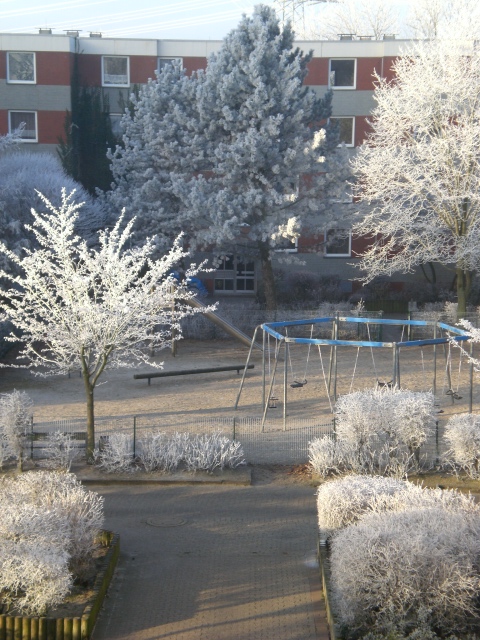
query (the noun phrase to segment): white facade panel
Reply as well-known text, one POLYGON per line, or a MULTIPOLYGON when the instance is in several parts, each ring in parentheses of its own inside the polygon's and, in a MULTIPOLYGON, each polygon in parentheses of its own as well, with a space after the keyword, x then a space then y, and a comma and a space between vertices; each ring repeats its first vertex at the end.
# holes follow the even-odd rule
POLYGON ((49 52, 68 52, 73 53, 75 50, 75 38, 63 35, 58 35, 54 34, 50 35, 30 34, 0 34, 0 50, 9 51, 26 51, 49 52))

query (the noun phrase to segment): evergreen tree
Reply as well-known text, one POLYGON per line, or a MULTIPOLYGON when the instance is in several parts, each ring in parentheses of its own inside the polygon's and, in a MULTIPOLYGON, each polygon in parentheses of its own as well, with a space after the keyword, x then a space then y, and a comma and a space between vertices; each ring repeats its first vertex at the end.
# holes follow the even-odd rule
POLYGON ((221 246, 236 239, 242 226, 249 229, 249 239, 261 263, 267 308, 275 308, 276 301, 271 252, 282 238, 295 239, 302 227, 319 226, 319 214, 325 213, 328 200, 341 185, 332 164, 328 168, 323 164, 325 152, 336 146, 336 140, 327 139, 319 125, 327 120, 331 113, 331 93, 320 99, 312 89, 303 84, 311 56, 293 48, 294 33, 289 25, 281 29, 273 9, 259 5, 251 18, 244 17, 238 27, 227 36, 220 51, 209 59, 205 75, 199 78, 197 93, 198 123, 193 148, 201 170, 198 174, 173 178, 174 191, 182 198, 184 206, 199 227, 196 239, 206 245, 221 246))

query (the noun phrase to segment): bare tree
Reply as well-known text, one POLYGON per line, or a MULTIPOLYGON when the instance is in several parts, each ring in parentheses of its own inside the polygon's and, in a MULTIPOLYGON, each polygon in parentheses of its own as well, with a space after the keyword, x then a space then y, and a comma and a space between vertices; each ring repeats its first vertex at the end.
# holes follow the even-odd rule
POLYGON ((473 45, 456 40, 419 43, 397 60, 394 66, 395 80, 391 82, 377 76, 377 86, 374 97, 378 103, 372 114, 371 133, 353 161, 353 167, 357 177, 356 196, 366 206, 354 228, 354 232, 371 237, 371 244, 359 264, 366 272, 365 280, 369 281, 378 275, 412 271, 415 266, 435 261, 450 266, 455 270, 459 316, 465 313, 473 275, 480 261, 478 237, 480 229, 480 170, 478 162, 480 147, 480 53, 473 45))

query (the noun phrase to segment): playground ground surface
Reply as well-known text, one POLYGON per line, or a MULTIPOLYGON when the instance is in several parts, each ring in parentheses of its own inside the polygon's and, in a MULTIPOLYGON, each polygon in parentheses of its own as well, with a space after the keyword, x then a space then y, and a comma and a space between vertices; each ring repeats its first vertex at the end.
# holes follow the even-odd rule
MULTIPOLYGON (((194 419, 224 418, 235 416, 233 408, 238 394, 241 377, 235 371, 175 376, 152 380, 150 387, 145 380, 134 380, 133 375, 150 369, 144 366, 137 369, 123 369, 106 371, 95 391, 95 415, 99 418, 118 418, 124 416, 146 416, 155 414, 161 417, 160 425, 189 423, 194 419)), ((44 378, 32 375, 29 370, 6 367, 0 370, 0 393, 7 393, 17 389, 27 392, 34 402, 34 422, 85 417, 85 391, 79 372, 73 372, 70 377, 57 375, 44 378)), ((302 420, 331 420, 330 402, 326 390, 326 380, 328 376, 329 348, 323 347, 320 353, 313 347, 308 355, 308 347, 294 345, 290 350, 292 361, 287 364, 288 418, 302 420), (291 388, 290 384, 295 379, 308 380, 303 387, 291 388)), ((231 340, 197 341, 179 341, 176 358, 166 348, 152 358, 156 363, 163 362, 165 371, 245 364, 249 348, 231 340)), ((343 347, 338 352, 337 395, 375 386, 377 380, 388 382, 392 376, 392 354, 390 349, 375 349, 373 355, 368 348, 343 347)), ((449 366, 451 385, 448 380, 446 363, 442 348, 437 349, 437 398, 442 420, 455 413, 469 411, 469 367, 458 349, 451 349, 449 366), (446 393, 450 386, 462 399, 452 401, 452 396, 446 393)), ((433 382, 433 351, 430 346, 422 350, 415 348, 401 349, 401 387, 417 391, 431 390, 433 382)), ((240 417, 262 415, 262 354, 255 349, 251 358, 256 368, 248 372, 236 414, 240 417)), ((269 417, 281 418, 282 412, 284 362, 280 361, 272 394, 279 398, 276 409, 269 410, 269 417)), ((473 374, 473 412, 480 411, 480 374, 473 374)), ((267 379, 273 363, 272 357, 267 365, 267 379)), ((13 354, 2 362, 7 365, 13 361, 13 354)))

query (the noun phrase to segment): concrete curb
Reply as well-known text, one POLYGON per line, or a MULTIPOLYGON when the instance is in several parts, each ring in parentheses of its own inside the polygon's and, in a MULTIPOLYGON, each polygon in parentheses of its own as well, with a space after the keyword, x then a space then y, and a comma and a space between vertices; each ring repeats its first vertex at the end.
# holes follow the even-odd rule
POLYGON ((187 484, 191 485, 202 484, 223 484, 247 486, 251 485, 251 468, 243 466, 236 469, 227 469, 210 473, 205 471, 189 472, 182 471, 171 473, 161 473, 157 472, 149 473, 143 472, 115 474, 103 473, 94 467, 85 466, 79 468, 72 467, 72 472, 82 484, 101 484, 105 485, 126 483, 131 484, 162 484, 166 485, 179 484, 187 484))

